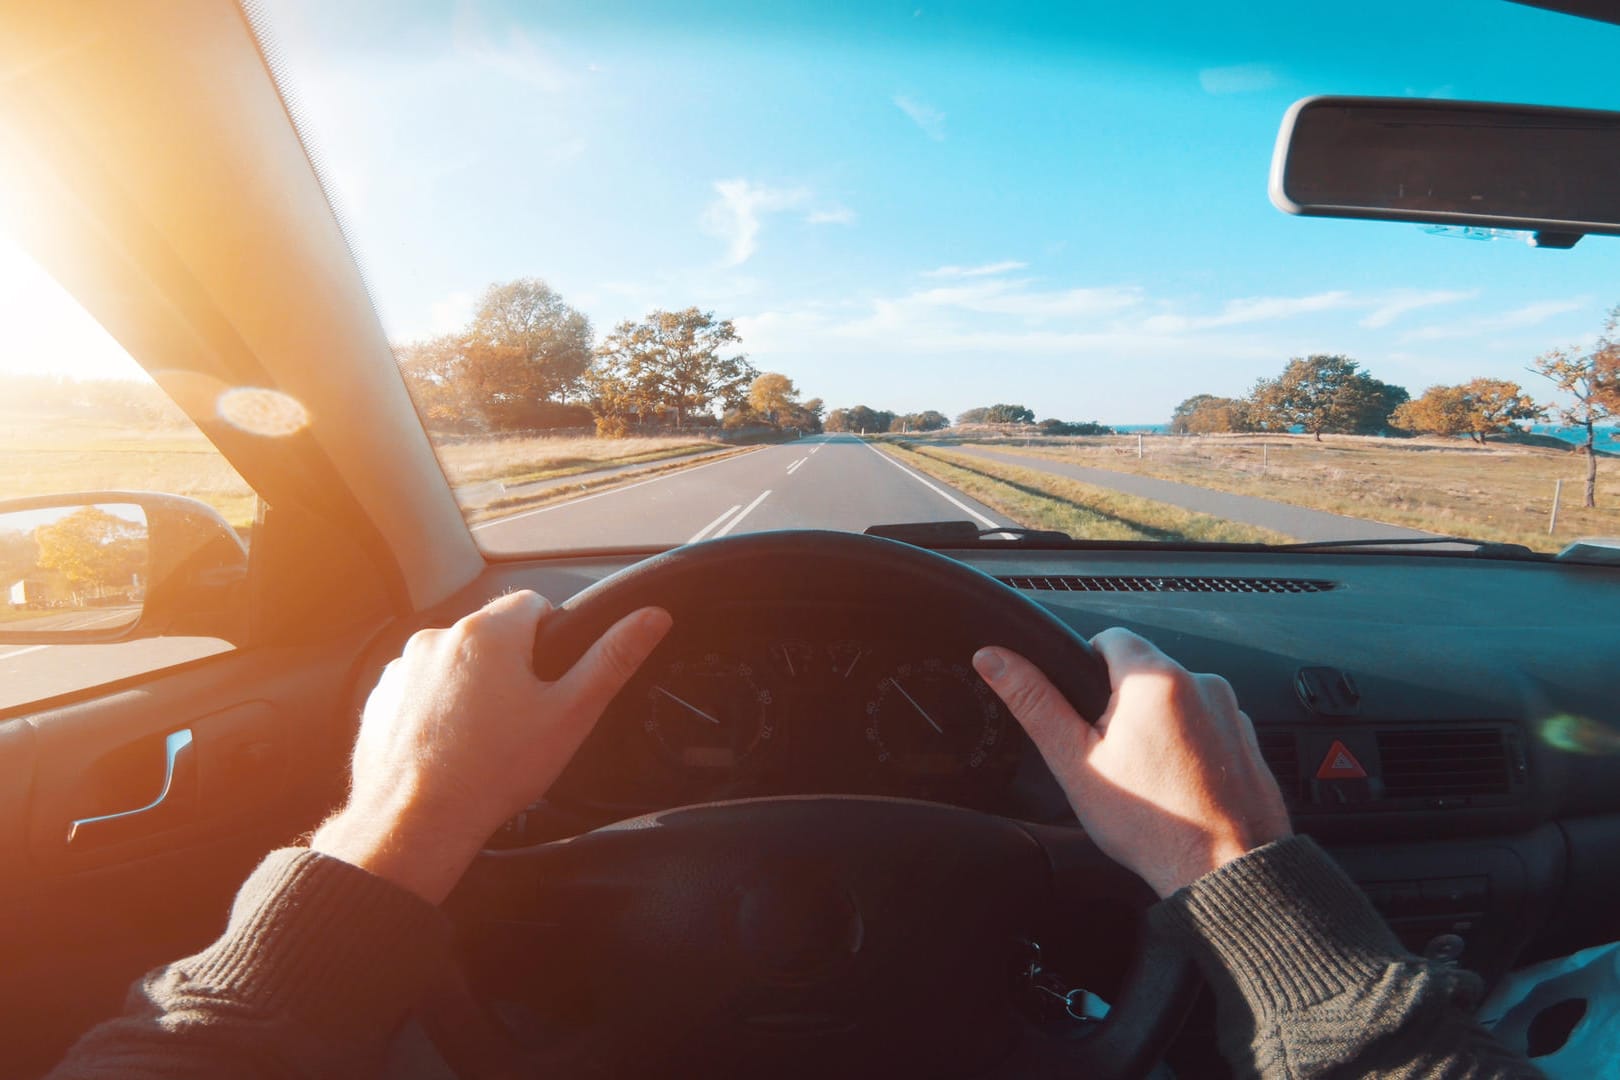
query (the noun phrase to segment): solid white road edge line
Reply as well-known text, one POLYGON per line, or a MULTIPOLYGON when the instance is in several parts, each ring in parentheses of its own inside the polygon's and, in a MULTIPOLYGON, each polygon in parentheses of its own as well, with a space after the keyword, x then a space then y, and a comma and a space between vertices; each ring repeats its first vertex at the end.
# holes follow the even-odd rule
POLYGON ((512 522, 595 499, 624 492, 677 476, 684 476, 707 468, 750 455, 738 454, 689 468, 673 470, 648 479, 621 487, 614 487, 604 491, 557 503, 505 517, 498 518, 471 526, 472 532, 512 522))
POLYGON ((768 488, 750 503, 738 514, 734 517, 722 528, 714 534, 715 539, 728 534, 772 493, 768 488))
POLYGON ((877 449, 875 445, 863 441, 862 444, 883 460, 887 462, 925 486, 955 506, 990 528, 1002 527, 1005 523, 996 521, 972 509, 922 476, 888 455, 877 449))
POLYGON ((0 653, 0 660, 4 660, 25 655, 52 647, 44 644, 26 647, 9 652, 4 653, 0 653))
POLYGON ((725 511, 689 539, 686 543, 695 543, 703 539, 712 531, 740 508, 742 504, 736 504, 725 511))

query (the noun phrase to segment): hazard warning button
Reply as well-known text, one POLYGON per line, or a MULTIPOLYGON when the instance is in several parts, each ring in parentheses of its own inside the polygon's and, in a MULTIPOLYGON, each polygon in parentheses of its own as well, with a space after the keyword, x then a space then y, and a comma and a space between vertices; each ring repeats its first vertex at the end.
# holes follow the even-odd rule
POLYGON ((1340 780, 1365 779, 1368 775, 1363 766, 1341 741, 1335 739, 1324 757, 1315 775, 1318 780, 1340 780))

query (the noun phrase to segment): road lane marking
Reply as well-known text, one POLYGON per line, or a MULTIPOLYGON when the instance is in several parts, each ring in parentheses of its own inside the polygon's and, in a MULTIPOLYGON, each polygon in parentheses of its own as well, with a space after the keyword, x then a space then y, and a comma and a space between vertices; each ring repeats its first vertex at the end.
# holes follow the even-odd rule
POLYGON ((995 521, 976 511, 943 490, 930 481, 893 458, 879 450, 872 443, 861 443, 883 460, 887 462, 925 486, 955 506, 990 528, 1003 528, 1003 523, 995 521))
POLYGON ((713 535, 718 538, 728 534, 771 494, 771 490, 767 489, 750 503, 738 514, 734 517, 722 528, 713 535))
POLYGON ((48 645, 35 645, 0 654, 0 660, 4 660, 25 655, 51 647, 48 645))
POLYGON ((819 444, 813 448, 810 452, 812 455, 818 452, 822 444, 819 444))
POLYGON ((791 475, 807 461, 808 457, 802 457, 789 466, 786 471, 788 475, 791 475))
POLYGON ((471 526, 471 532, 513 522, 566 507, 576 506, 583 502, 628 491, 677 476, 686 476, 713 466, 751 456, 751 452, 723 458, 690 468, 678 469, 639 482, 552 504, 520 513, 487 521, 471 526))
POLYGON ((729 517, 741 508, 741 504, 736 504, 725 511, 688 540, 687 543, 696 543, 704 538, 729 517))

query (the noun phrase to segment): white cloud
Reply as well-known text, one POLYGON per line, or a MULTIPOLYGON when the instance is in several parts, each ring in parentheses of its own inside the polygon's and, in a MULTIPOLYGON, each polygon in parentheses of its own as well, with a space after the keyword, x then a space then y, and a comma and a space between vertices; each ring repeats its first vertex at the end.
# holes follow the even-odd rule
POLYGON ((547 56, 537 42, 518 25, 512 24, 499 33, 487 25, 478 9, 472 5, 459 5, 453 17, 451 37, 454 53, 462 60, 547 93, 556 93, 567 88, 571 81, 564 65, 547 56))
POLYGON ((897 95, 892 98, 892 103, 908 116, 924 133, 927 137, 935 141, 944 141, 946 137, 945 125, 946 115, 943 111, 905 95, 897 95))
POLYGON ((1163 313, 1149 317, 1143 324, 1144 329, 1157 333, 1181 333, 1292 318, 1299 315, 1352 307, 1362 303, 1348 292, 1337 290, 1300 297, 1263 297, 1235 299, 1227 302, 1218 313, 1211 315, 1188 315, 1177 313, 1163 313))
POLYGON ((461 290, 453 292, 429 305, 429 325, 431 333, 437 335, 454 332, 464 327, 470 322, 476 300, 475 295, 470 291, 461 290))
POLYGON ((856 218, 855 212, 849 208, 840 204, 833 205, 813 210, 806 216, 805 221, 810 224, 852 224, 856 218))
POLYGON ((945 265, 923 273, 923 277, 950 278, 975 277, 997 275, 1027 268, 1028 264, 1020 261, 1009 260, 969 267, 954 265, 945 265))
POLYGON ((1204 92, 1215 95, 1224 95, 1258 92, 1274 88, 1279 81, 1276 72, 1268 65, 1255 63, 1206 68, 1199 71, 1199 82, 1204 92))
POLYGON ((800 207, 810 199, 810 192, 802 188, 774 188, 754 184, 744 178, 716 181, 713 186, 718 197, 703 212, 701 223, 707 231, 725 241, 727 246, 726 265, 735 266, 746 262, 757 250, 762 215, 800 207))
POLYGON ((1359 326, 1371 329, 1383 328, 1409 312, 1428 307, 1457 302, 1470 299, 1477 295, 1477 291, 1439 290, 1399 292, 1392 294, 1360 321, 1359 326))
POLYGON ((1571 299, 1533 302, 1495 315, 1451 323, 1427 326, 1403 335, 1402 341, 1432 341, 1476 337, 1536 326, 1559 315, 1581 310, 1589 304, 1589 298, 1582 297, 1571 299))

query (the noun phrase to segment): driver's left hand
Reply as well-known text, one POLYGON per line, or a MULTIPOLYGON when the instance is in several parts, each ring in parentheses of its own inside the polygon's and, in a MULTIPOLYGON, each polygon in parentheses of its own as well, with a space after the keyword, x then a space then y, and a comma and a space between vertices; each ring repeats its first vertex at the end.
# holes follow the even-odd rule
POLYGON ((671 627, 671 616, 660 608, 644 608, 621 619, 563 676, 548 684, 534 674, 532 656, 537 627, 553 611, 548 601, 533 591, 506 594, 445 629, 425 629, 411 636, 401 657, 389 664, 365 705, 353 755, 351 790, 347 804, 314 833, 310 848, 357 865, 437 903, 448 894, 485 841, 502 823, 543 794, 553 784, 606 707, 671 627))

